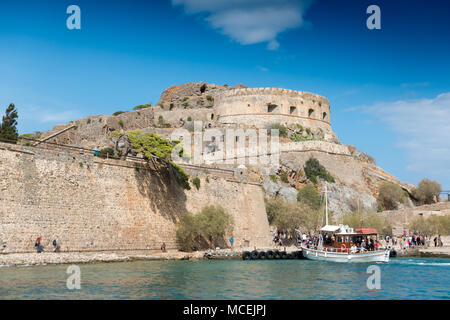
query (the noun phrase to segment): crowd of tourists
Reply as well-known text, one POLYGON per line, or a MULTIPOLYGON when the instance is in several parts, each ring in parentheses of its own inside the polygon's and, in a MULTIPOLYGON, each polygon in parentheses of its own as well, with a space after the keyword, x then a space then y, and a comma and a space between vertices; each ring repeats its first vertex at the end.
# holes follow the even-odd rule
POLYGON ((442 247, 443 243, 440 235, 437 236, 432 240, 432 237, 426 236, 419 233, 415 233, 409 236, 403 235, 399 237, 395 236, 392 237, 388 236, 385 238, 387 246, 395 246, 399 245, 401 249, 405 248, 424 247, 432 247, 431 240, 434 244, 434 247, 442 247))

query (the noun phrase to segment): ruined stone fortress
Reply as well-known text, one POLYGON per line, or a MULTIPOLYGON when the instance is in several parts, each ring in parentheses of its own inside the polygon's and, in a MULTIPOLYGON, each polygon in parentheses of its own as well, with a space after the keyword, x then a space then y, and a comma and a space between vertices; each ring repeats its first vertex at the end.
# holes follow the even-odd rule
POLYGON ((219 123, 224 124, 244 124, 248 126, 254 126, 258 128, 265 128, 270 124, 301 125, 305 127, 316 128, 320 128, 327 132, 331 132, 330 117, 330 106, 329 101, 325 98, 315 94, 305 92, 274 88, 246 88, 242 89, 235 89, 221 92, 215 99, 215 112, 219 123))
POLYGON ((50 242, 56 234, 62 242, 62 251, 135 250, 157 250, 164 241, 168 248, 176 248, 175 224, 185 212, 198 212, 206 205, 220 204, 233 215, 235 222, 233 234, 237 247, 263 247, 272 244, 265 209, 264 197, 281 197, 288 201, 296 201, 297 193, 307 182, 304 172, 304 163, 311 157, 316 157, 334 177, 337 183, 329 185, 330 210, 338 215, 349 210, 355 199, 366 209, 376 210, 376 197, 380 183, 386 181, 397 183, 406 190, 410 187, 378 167, 372 159, 352 146, 343 145, 332 131, 330 120, 330 103, 325 97, 305 92, 272 88, 251 89, 242 85, 222 86, 201 82, 173 86, 163 91, 159 102, 153 106, 147 105, 134 111, 118 112, 114 115, 94 115, 56 126, 52 130, 35 136, 37 142, 18 145, 0 144, 0 253, 33 251, 34 240, 39 236, 50 242), (235 168, 227 166, 184 165, 191 179, 197 177, 201 180, 200 188, 187 191, 180 188, 169 174, 132 159, 101 159, 77 148, 87 149, 117 147, 111 139, 115 132, 125 133, 135 131, 152 132, 169 139, 174 130, 184 128, 191 132, 196 120, 202 121, 207 129, 244 128, 270 128, 281 125, 286 126, 288 134, 280 140, 279 165, 269 171, 262 167, 235 168))

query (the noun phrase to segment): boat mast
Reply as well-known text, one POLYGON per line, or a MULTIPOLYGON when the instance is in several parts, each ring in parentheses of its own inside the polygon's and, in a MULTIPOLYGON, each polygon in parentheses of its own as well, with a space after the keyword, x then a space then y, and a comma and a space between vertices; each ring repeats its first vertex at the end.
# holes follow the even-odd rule
POLYGON ((328 225, 328 208, 327 193, 327 184, 325 184, 325 194, 326 210, 326 225, 328 225))

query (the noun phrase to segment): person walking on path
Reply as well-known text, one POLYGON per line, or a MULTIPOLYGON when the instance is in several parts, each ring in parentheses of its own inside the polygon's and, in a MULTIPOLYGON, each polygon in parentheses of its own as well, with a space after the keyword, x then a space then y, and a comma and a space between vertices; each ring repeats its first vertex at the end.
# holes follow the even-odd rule
POLYGON ((59 241, 58 236, 56 236, 52 243, 54 247, 54 252, 59 252, 60 250, 60 245, 59 241))
POLYGON ((37 253, 41 253, 43 250, 43 246, 41 244, 42 238, 40 235, 36 240, 35 244, 35 248, 37 251, 37 253))
POLYGON ((230 237, 230 242, 231 248, 233 251, 234 247, 234 238, 232 234, 230 237))

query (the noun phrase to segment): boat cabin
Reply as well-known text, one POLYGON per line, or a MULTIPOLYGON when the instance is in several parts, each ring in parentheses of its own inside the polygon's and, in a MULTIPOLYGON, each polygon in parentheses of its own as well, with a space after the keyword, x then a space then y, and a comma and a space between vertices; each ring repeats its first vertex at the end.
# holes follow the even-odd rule
POLYGON ((353 248, 353 251, 357 252, 366 251, 372 251, 376 250, 376 244, 378 241, 378 234, 376 229, 372 228, 361 228, 353 229, 346 225, 333 226, 331 225, 326 225, 320 229, 323 241, 323 247, 326 251, 347 252, 353 248))

